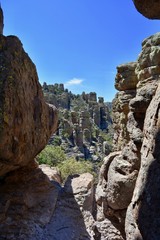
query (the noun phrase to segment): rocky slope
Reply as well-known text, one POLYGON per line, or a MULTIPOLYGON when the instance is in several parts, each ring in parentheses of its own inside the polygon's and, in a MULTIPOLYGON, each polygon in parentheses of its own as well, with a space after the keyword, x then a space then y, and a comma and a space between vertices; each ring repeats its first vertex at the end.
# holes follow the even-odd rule
POLYGON ((47 85, 45 82, 43 85, 43 90, 46 102, 53 104, 59 109, 59 126, 56 134, 52 136, 49 143, 55 145, 60 145, 65 151, 68 157, 74 157, 77 159, 89 159, 96 162, 102 160, 105 155, 109 154, 111 148, 112 130, 112 121, 109 108, 104 102, 104 100, 101 96, 97 102, 97 95, 95 92, 91 92, 87 95, 84 91, 81 95, 76 95, 64 88, 64 84, 47 85))

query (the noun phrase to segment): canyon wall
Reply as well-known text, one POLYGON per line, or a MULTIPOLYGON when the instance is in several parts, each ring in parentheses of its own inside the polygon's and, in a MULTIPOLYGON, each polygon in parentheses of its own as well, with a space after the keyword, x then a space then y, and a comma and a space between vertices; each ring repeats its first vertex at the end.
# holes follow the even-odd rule
MULTIPOLYGON (((128 239, 126 240, 141 239, 147 240, 152 239, 157 239, 160 237, 159 224, 159 163, 159 105, 160 59, 160 32, 142 41, 142 51, 139 56, 137 62, 124 64, 117 67, 117 72, 115 86, 119 91, 116 96, 113 102, 113 120, 115 132, 114 139, 114 147, 115 151, 105 158, 101 168, 99 181, 96 194, 97 202, 103 215, 102 220, 109 219, 112 226, 116 227, 117 231, 117 239, 128 239)), ((111 235, 107 239, 114 239, 111 235)))

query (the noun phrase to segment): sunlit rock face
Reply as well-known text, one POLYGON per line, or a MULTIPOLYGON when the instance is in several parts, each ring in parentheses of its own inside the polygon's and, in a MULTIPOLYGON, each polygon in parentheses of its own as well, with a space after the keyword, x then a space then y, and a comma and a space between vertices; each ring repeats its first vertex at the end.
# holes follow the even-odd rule
POLYGON ((138 11, 146 17, 150 19, 160 19, 160 0, 133 0, 134 4, 138 11))
POLYGON ((34 158, 46 145, 52 133, 56 130, 58 118, 56 107, 47 105, 44 100, 42 91, 39 83, 35 66, 23 49, 21 42, 17 37, 12 36, 6 37, 0 34, 0 62, 1 60, 0 69, 0 176, 4 175, 12 170, 19 168, 19 167, 28 165, 34 158))
POLYGON ((131 63, 122 64, 117 67, 117 74, 115 80, 115 88, 119 91, 113 101, 113 119, 114 135, 113 146, 115 151, 121 150, 129 141, 129 133, 127 129, 127 125, 129 109, 129 103, 131 99, 135 97, 136 93, 136 86, 138 82, 138 80, 137 76, 135 72, 135 69, 137 65, 137 62, 129 62, 131 63))
MULTIPOLYGON (((116 82, 115 85, 120 92, 118 92, 113 102, 113 120, 115 132, 114 139, 114 146, 115 152, 106 157, 100 171, 99 181, 96 192, 96 198, 99 210, 98 214, 99 220, 103 222, 107 219, 111 222, 111 226, 117 229, 117 239, 128 239, 126 240, 140 239, 147 240, 160 238, 159 205, 159 187, 160 183, 159 172, 160 172, 159 165, 159 130, 160 126, 159 121, 160 115, 159 111, 160 103, 160 92, 159 88, 160 80, 160 32, 144 40, 142 44, 142 50, 136 63, 129 63, 121 65, 117 68, 116 82)), ((107 239, 113 239, 111 237, 107 239)))
POLYGON ((143 239, 147 240, 152 239, 160 239, 160 223, 159 219, 160 211, 159 202, 160 196, 159 192, 160 178, 159 179, 160 171, 159 163, 160 149, 160 145, 159 141, 160 137, 160 126, 159 122, 160 116, 160 70, 159 66, 160 60, 160 33, 159 33, 146 39, 142 44, 142 52, 139 57, 137 71, 139 82, 137 86, 137 97, 131 101, 130 105, 132 110, 137 109, 136 112, 144 118, 143 125, 140 123, 143 135, 142 146, 140 151, 141 165, 131 202, 127 210, 125 227, 126 231, 127 240, 138 239, 143 239))

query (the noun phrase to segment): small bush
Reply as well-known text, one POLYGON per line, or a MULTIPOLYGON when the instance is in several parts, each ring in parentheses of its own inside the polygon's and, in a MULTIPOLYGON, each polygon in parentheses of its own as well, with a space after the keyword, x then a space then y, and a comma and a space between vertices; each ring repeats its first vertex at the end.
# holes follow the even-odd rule
POLYGON ((57 164, 61 162, 66 160, 66 156, 64 152, 60 146, 55 146, 47 145, 43 151, 42 149, 42 152, 37 156, 37 160, 39 163, 40 164, 47 164, 51 166, 57 166, 57 164))
POLYGON ((62 178, 63 180, 67 178, 70 175, 76 174, 80 174, 88 172, 92 174, 94 174, 93 172, 93 168, 92 163, 91 163, 87 161, 77 161, 73 158, 69 158, 71 159, 66 159, 68 160, 61 162, 63 163, 58 164, 58 167, 61 172, 62 178))
POLYGON ((67 158, 64 152, 60 146, 57 146, 47 145, 45 148, 36 158, 39 164, 46 164, 50 166, 55 166, 60 170, 62 179, 64 180, 70 175, 76 174, 80 174, 88 172, 94 175, 95 176, 93 165, 91 162, 83 160, 82 161, 78 161, 74 158, 67 158))

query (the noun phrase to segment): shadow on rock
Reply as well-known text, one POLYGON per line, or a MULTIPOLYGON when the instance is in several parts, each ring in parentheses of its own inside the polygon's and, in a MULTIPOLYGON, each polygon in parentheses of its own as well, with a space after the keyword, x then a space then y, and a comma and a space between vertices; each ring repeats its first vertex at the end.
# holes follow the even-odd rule
POLYGON ((88 173, 80 175, 69 176, 64 186, 60 192, 55 211, 50 222, 44 231, 44 235, 42 239, 45 240, 91 240, 98 239, 99 234, 96 231, 96 227, 94 227, 94 220, 92 215, 94 194, 93 187, 93 176, 88 173))
POLYGON ((155 142, 155 147, 152 161, 149 167, 147 172, 147 176, 145 186, 142 193, 141 193, 138 205, 139 206, 138 213, 137 223, 142 236, 140 239, 150 240, 151 239, 160 239, 160 130, 157 134, 155 142))

